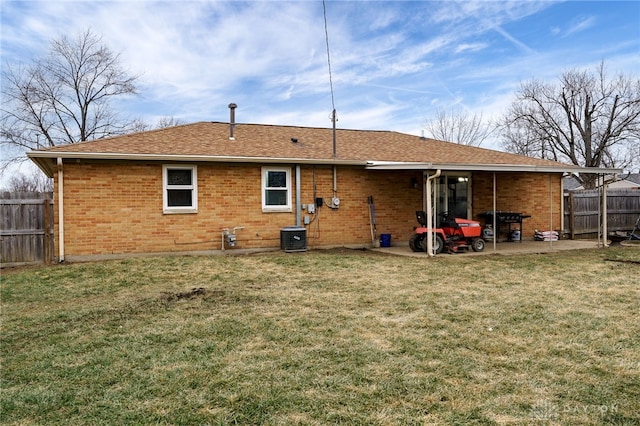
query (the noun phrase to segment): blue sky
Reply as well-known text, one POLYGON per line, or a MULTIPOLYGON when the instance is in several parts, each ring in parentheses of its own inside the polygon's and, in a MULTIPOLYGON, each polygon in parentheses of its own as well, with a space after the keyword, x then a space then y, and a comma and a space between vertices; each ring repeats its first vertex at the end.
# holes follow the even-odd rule
MULTIPOLYGON (((353 1, 326 1, 326 7, 335 104, 340 128, 392 130, 418 135, 438 108, 457 108, 492 119, 503 113, 521 82, 533 78, 552 81, 569 68, 592 68, 604 60, 609 71, 640 75, 640 1, 470 1, 393 1, 375 2, 353 1)), ((330 127, 331 101, 322 1, 264 1, 242 2, 128 0, 124 1, 1 1, 1 64, 26 62, 49 51, 49 40, 64 34, 73 36, 90 27, 113 51, 120 52, 123 65, 140 76, 141 95, 118 105, 125 113, 153 124, 161 117, 172 116, 186 122, 229 120, 228 103, 237 102, 236 118, 238 122, 330 127)), ((498 141, 488 141, 484 146, 499 149, 498 141)))

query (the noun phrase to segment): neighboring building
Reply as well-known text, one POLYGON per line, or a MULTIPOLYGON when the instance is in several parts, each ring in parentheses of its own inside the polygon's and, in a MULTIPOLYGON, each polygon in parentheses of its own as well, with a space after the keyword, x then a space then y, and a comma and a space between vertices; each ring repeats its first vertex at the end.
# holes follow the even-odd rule
MULTIPOLYGON (((607 187, 609 189, 640 189, 640 173, 633 174, 623 173, 616 176, 608 175, 604 175, 604 181, 608 182, 607 187)), ((564 189, 567 191, 583 190, 584 188, 580 182, 575 176, 571 175, 564 178, 563 181, 564 189)), ((597 180, 597 185, 599 188, 602 184, 603 178, 597 180)))
POLYGON ((221 249, 221 229, 243 227, 237 234, 237 249, 280 248, 280 230, 290 226, 306 227, 307 247, 340 246, 368 246, 372 245, 369 200, 373 199, 378 234, 392 234, 392 244, 406 244, 417 225, 415 211, 425 209, 425 179, 441 169, 442 176, 434 180, 436 211, 453 211, 458 216, 479 220, 483 212, 494 210, 520 212, 532 216, 525 221, 524 238, 532 240, 534 229, 562 229, 562 178, 564 173, 581 171, 579 167, 496 151, 444 142, 390 131, 337 130, 333 129, 234 123, 232 113, 232 123, 204 122, 33 151, 27 154, 55 183, 55 207, 56 245, 59 260, 75 260, 143 253, 198 252, 221 249))

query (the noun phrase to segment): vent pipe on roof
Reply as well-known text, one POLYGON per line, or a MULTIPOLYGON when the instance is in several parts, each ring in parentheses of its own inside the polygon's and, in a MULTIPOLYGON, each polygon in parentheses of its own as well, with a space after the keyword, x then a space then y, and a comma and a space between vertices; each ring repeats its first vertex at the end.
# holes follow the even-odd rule
POLYGON ((234 132, 235 126, 235 109, 238 106, 234 103, 230 103, 228 106, 230 110, 230 123, 229 121, 230 129, 230 133, 229 140, 235 140, 234 132))

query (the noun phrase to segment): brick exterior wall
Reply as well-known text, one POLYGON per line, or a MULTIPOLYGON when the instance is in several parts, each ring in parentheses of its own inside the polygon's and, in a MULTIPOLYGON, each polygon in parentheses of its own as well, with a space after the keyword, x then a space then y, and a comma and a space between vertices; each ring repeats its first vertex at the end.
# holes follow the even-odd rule
MULTIPOLYGON (((295 167, 291 165, 292 175, 292 211, 283 213, 262 212, 261 189, 261 164, 198 164, 198 212, 194 214, 162 214, 162 163, 69 162, 64 164, 64 184, 65 256, 76 256, 216 250, 221 248, 221 229, 244 226, 237 234, 237 248, 249 249, 280 247, 280 228, 295 225, 295 167)), ((421 172, 368 172, 360 168, 337 167, 337 195, 341 201, 339 209, 332 209, 326 205, 317 209, 315 216, 303 211, 301 217, 307 216, 314 221, 307 227, 308 247, 339 245, 371 245, 367 196, 372 195, 375 201, 378 230, 406 242, 415 227, 415 212, 422 204, 422 190, 410 188, 411 177, 420 177, 421 172)), ((309 204, 321 196, 329 205, 333 195, 333 170, 331 166, 301 166, 301 204, 309 204)), ((59 243, 58 207, 55 199, 56 243, 59 243)))
MULTIPOLYGON (((561 230, 562 212, 562 199, 561 184, 562 174, 504 172, 506 173, 496 173, 496 211, 511 211, 531 215, 531 218, 525 219, 523 225, 523 240, 533 239, 535 229, 547 230, 551 227, 555 230, 561 230)), ((475 220, 485 221, 478 215, 484 212, 493 210, 493 173, 474 173, 472 181, 473 216, 475 220)))
MULTIPOLYGON (((77 256, 217 250, 221 248, 221 229, 244 226, 237 234, 237 249, 276 248, 280 247, 280 228, 295 225, 295 166, 291 165, 293 211, 284 213, 262 212, 261 164, 198 164, 198 212, 193 214, 163 214, 162 162, 64 162, 65 257, 77 256)), ((422 181, 422 171, 381 171, 339 166, 337 170, 337 195, 341 201, 339 209, 332 209, 326 205, 316 209, 315 216, 302 211, 301 217, 308 216, 312 222, 307 227, 307 244, 309 248, 337 245, 371 245, 371 234, 367 198, 372 195, 375 205, 378 237, 383 233, 392 234, 392 244, 407 244, 416 225, 415 211, 423 209, 423 189, 410 186, 412 178, 422 181)), ((553 187, 553 201, 554 227, 560 228, 560 175, 535 174, 498 173, 498 210, 521 211, 532 216, 525 224, 526 237, 532 236, 534 228, 549 229, 549 184, 553 187)), ((301 204, 308 205, 321 196, 328 205, 334 195, 333 167, 301 165, 301 204)), ((483 211, 492 210, 493 173, 474 173, 472 178, 473 218, 483 211)), ((56 197, 55 216, 56 248, 59 242, 58 209, 56 197)))

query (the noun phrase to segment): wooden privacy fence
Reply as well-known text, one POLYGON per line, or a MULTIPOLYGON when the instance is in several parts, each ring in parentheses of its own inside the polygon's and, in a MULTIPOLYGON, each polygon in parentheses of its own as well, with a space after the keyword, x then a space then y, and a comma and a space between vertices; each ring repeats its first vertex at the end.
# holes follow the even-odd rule
POLYGON ((0 263, 2 267, 16 266, 37 263, 50 263, 54 254, 53 223, 53 208, 52 193, 30 193, 20 192, 16 193, 2 192, 0 196, 0 215, 2 222, 2 226, 0 230, 1 251, 0 263))
MULTIPOLYGON (((564 205, 565 232, 572 239, 597 238, 601 222, 600 218, 602 213, 601 202, 601 194, 599 189, 575 191, 565 195, 564 205)), ((622 231, 631 231, 640 213, 640 190, 626 189, 611 189, 607 192, 607 227, 609 232, 622 231)))

